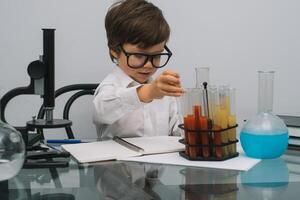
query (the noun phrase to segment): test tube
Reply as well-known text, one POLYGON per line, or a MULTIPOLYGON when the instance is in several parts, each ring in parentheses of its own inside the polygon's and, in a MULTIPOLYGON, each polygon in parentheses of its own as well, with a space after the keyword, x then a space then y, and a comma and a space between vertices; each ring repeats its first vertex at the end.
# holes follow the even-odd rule
POLYGON ((200 88, 203 87, 203 82, 205 82, 209 83, 209 69, 211 68, 207 67, 197 67, 195 68, 196 74, 196 88, 200 88))
MULTIPOLYGON (((220 108, 219 112, 220 120, 220 125, 222 129, 226 129, 228 126, 228 117, 230 109, 229 89, 229 86, 227 85, 223 85, 219 87, 220 104, 220 108)), ((222 143, 228 143, 229 139, 228 135, 228 131, 224 131, 221 133, 222 143)), ((229 150, 228 146, 223 146, 222 148, 223 156, 226 157, 229 155, 229 150)))
MULTIPOLYGON (((191 98, 192 102, 191 103, 193 111, 194 123, 194 130, 199 130, 197 132, 193 132, 188 135, 191 136, 192 139, 189 140, 190 144, 201 144, 201 134, 202 133, 198 132, 200 129, 201 131, 201 125, 200 121, 201 115, 203 109, 202 94, 202 89, 200 88, 194 88, 191 93, 192 97, 191 98)), ((197 156, 202 156, 201 147, 197 146, 198 147, 192 147, 192 150, 195 151, 197 156)))
MULTIPOLYGON (((184 93, 180 98, 181 104, 180 102, 181 111, 183 118, 185 130, 185 142, 189 145, 197 145, 199 140, 199 138, 197 132, 195 131, 200 129, 200 120, 199 120, 202 108, 201 103, 201 89, 199 88, 187 88, 184 93)), ((195 158, 201 154, 199 147, 195 146, 187 146, 185 154, 186 153, 190 158, 195 158)))
MULTIPOLYGON (((230 112, 228 116, 228 127, 231 127, 236 125, 236 100, 235 102, 236 89, 234 88, 229 88, 230 102, 230 112)), ((236 128, 233 128, 228 130, 229 141, 235 141, 236 139, 236 128)), ((236 153, 236 144, 234 143, 235 144, 231 144, 229 150, 231 155, 236 153)))
POLYGON ((214 157, 221 158, 222 156, 222 147, 216 145, 220 145, 222 144, 221 134, 220 129, 221 131, 220 122, 220 118, 219 114, 220 106, 219 95, 218 88, 214 86, 213 86, 211 87, 210 88, 210 92, 211 102, 210 100, 211 106, 211 115, 213 123, 213 130, 215 130, 212 135, 213 144, 217 146, 213 149, 213 154, 216 156, 214 157))
POLYGON ((201 117, 200 118, 200 122, 201 130, 206 130, 206 132, 201 132, 201 143, 202 145, 206 145, 208 146, 203 146, 202 151, 202 156, 206 158, 210 156, 209 139, 209 134, 208 129, 211 129, 212 127, 212 120, 210 115, 209 104, 209 95, 207 86, 207 82, 203 82, 203 88, 202 92, 203 96, 203 113, 201 117))
MULTIPOLYGON (((188 143, 188 132, 187 132, 189 121, 189 117, 187 116, 191 115, 192 111, 191 113, 189 98, 189 89, 185 89, 185 91, 181 96, 176 99, 179 101, 177 101, 179 112, 181 116, 182 120, 184 124, 184 140, 187 145, 188 143)), ((186 145, 185 154, 188 155, 189 155, 189 149, 186 145)))

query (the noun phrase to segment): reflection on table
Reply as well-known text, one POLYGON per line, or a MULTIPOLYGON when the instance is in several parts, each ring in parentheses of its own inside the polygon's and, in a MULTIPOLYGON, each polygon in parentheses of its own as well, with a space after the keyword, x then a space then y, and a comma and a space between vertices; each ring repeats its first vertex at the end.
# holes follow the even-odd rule
POLYGON ((248 171, 240 171, 205 168, 131 162, 119 162, 93 163, 89 165, 79 165, 72 159, 68 168, 38 169, 22 169, 20 173, 14 178, 8 181, 8 190, 4 193, 0 193, 1 200, 29 199, 74 199, 79 200, 96 199, 118 199, 122 200, 131 199, 162 199, 183 200, 206 199, 247 200, 260 199, 265 200, 272 199, 299 199, 300 193, 300 161, 299 152, 293 153, 288 152, 279 159, 264 160, 259 163, 248 171))

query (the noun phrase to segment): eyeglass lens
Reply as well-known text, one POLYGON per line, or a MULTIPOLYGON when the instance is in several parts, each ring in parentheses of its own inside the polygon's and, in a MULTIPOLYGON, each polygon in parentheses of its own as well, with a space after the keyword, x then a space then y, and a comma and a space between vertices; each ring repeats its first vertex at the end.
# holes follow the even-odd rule
POLYGON ((128 56, 128 64, 130 67, 137 68, 144 66, 148 60, 151 60, 152 65, 157 68, 162 67, 168 62, 169 56, 170 55, 158 55, 150 56, 137 54, 133 54, 128 56))

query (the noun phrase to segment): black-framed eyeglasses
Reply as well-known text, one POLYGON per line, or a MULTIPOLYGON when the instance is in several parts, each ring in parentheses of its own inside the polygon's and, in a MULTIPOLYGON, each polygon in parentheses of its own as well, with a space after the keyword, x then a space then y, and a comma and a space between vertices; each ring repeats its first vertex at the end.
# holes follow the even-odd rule
POLYGON ((141 68, 150 60, 152 64, 153 67, 157 68, 161 68, 165 66, 168 62, 172 55, 172 53, 169 48, 165 45, 164 48, 167 52, 165 53, 152 54, 140 53, 136 53, 126 52, 121 45, 119 46, 121 50, 125 55, 127 58, 127 65, 132 68, 141 68))

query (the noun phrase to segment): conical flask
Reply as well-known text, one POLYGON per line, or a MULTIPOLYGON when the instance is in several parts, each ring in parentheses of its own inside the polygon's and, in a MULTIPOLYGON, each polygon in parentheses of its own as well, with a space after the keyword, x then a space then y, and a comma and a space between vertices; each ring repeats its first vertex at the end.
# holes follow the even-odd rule
POLYGON ((276 158, 280 156, 284 153, 287 148, 288 144, 288 130, 286 126, 283 121, 276 115, 272 114, 273 100, 273 89, 274 71, 258 71, 258 114, 247 121, 244 125, 240 134, 240 138, 241 144, 247 156, 255 158, 267 159, 268 158, 276 158))

